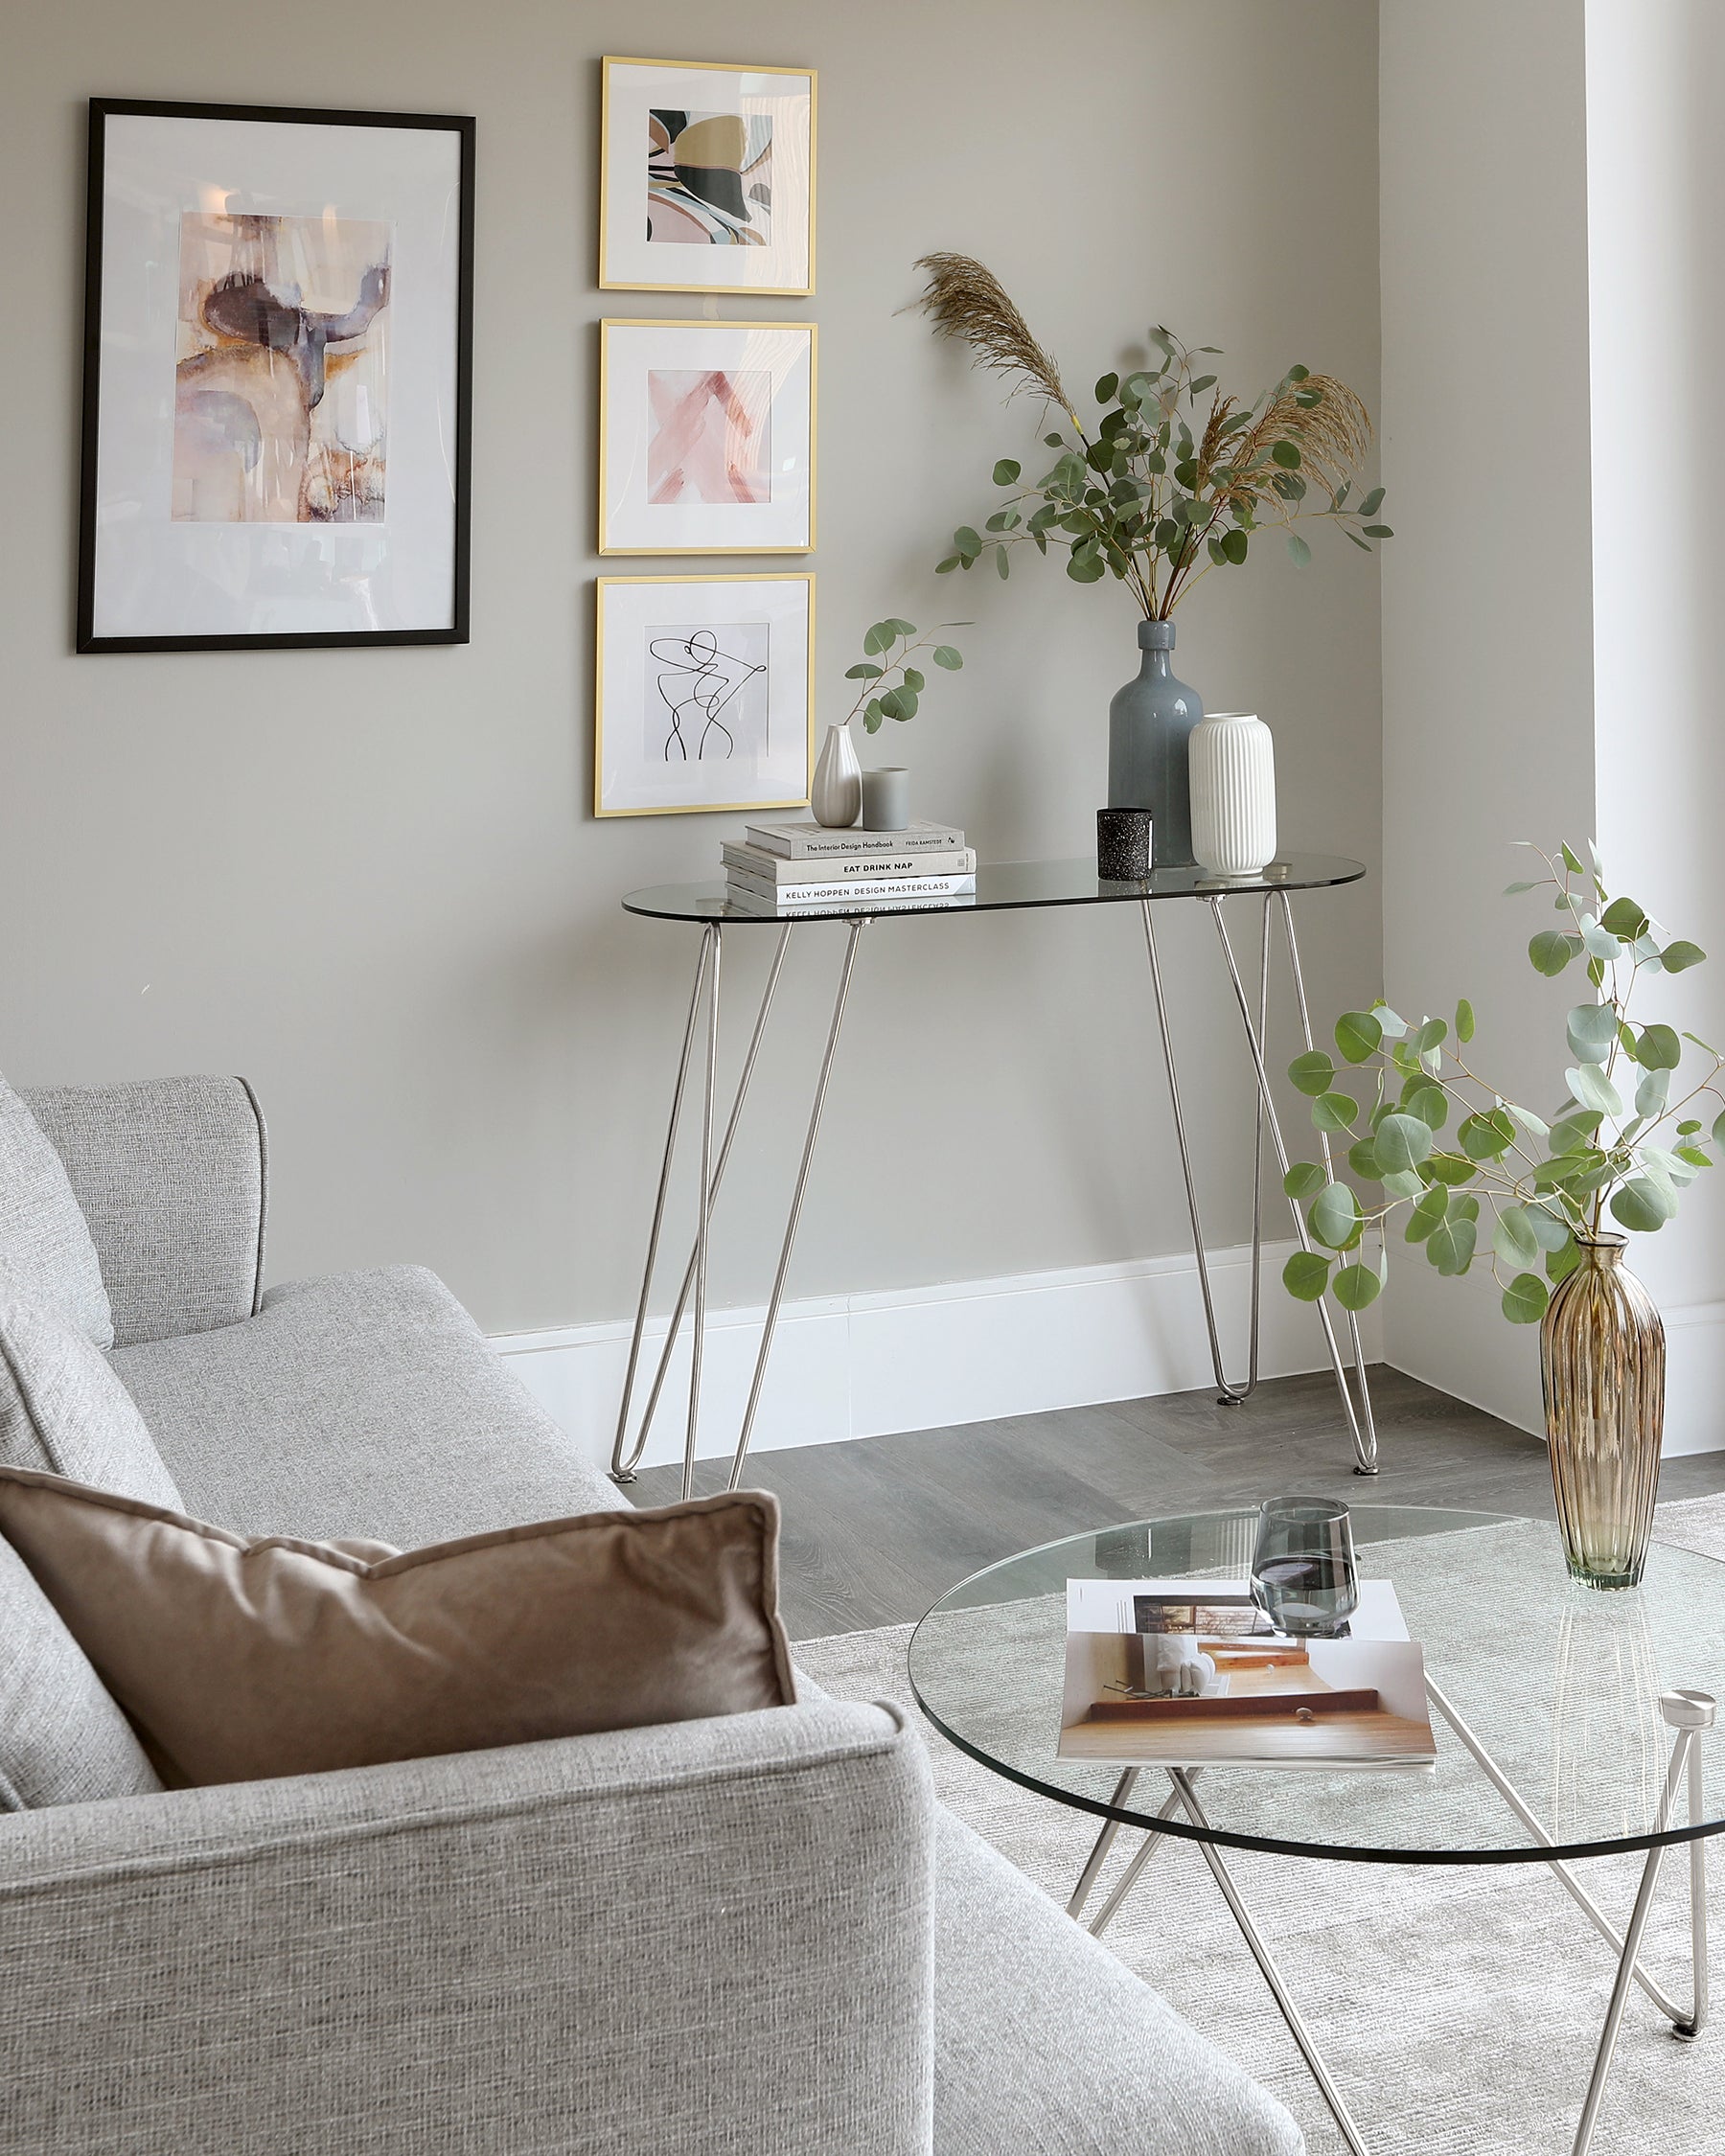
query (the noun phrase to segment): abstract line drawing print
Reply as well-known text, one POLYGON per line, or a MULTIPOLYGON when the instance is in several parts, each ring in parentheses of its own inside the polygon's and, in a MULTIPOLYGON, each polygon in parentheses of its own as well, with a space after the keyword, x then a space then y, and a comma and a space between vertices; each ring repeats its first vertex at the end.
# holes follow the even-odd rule
POLYGON ((674 109, 651 109, 648 116, 647 240, 653 244, 769 246, 771 242, 771 118, 674 109))
POLYGON ((310 523, 383 521, 385 489, 385 401, 391 265, 391 228, 371 220, 186 213, 181 219, 172 516, 177 521, 310 523))
POLYGON ((650 504, 662 507, 679 502, 761 504, 771 501, 771 411, 773 378, 767 368, 736 370, 648 370, 649 424, 647 494, 650 504))
POLYGON ((648 638, 649 668, 659 703, 647 714, 649 751, 667 763, 724 761, 738 755, 760 759, 768 753, 768 711, 769 623, 737 623, 718 629, 707 626, 657 628, 648 638))

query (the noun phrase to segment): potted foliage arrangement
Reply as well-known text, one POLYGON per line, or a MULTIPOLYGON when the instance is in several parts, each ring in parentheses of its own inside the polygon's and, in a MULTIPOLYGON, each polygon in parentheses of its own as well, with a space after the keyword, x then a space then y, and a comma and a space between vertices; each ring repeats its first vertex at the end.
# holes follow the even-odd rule
POLYGON ((1308 541, 1292 526, 1312 518, 1328 518, 1364 551, 1392 534, 1379 519, 1383 488, 1350 498, 1373 434, 1364 404, 1345 383, 1297 365, 1250 403, 1221 390, 1208 363, 1219 348, 1189 349, 1163 327, 1148 333, 1158 357, 1142 370, 1104 374, 1093 386, 1100 416, 1086 425, 1055 365, 994 274, 971 257, 940 252, 918 261, 930 279, 918 305, 931 316, 936 333, 967 343, 977 363, 1038 399, 1056 423, 1042 438, 1055 460, 1040 477, 1026 480, 1019 459, 1002 458, 992 474, 1006 497, 978 530, 961 525, 939 571, 969 570, 991 557, 1000 577, 1008 576, 1015 546, 1065 547, 1068 577, 1087 585, 1110 576, 1127 586, 1144 617, 1138 628, 1141 672, 1111 704, 1108 804, 1151 812, 1156 866, 1181 865, 1192 860, 1187 762, 1189 735, 1204 716, 1199 697, 1171 674, 1175 607, 1211 569, 1244 565, 1255 539, 1278 531, 1297 562, 1309 561, 1308 541))
POLYGON ((1541 1365, 1552 1471, 1569 1571, 1595 1588, 1631 1587, 1642 1575, 1655 1502, 1663 1428, 1666 1341, 1657 1308, 1622 1261, 1627 1232, 1655 1232, 1675 1215, 1680 1195, 1725 1147, 1724 1054, 1663 1022, 1634 1023, 1628 1013, 1643 975, 1687 971, 1706 955, 1693 942, 1668 937, 1635 900, 1608 894, 1597 850, 1588 846, 1589 866, 1566 844, 1542 878, 1509 884, 1510 894, 1552 888, 1561 924, 1536 931, 1527 948, 1535 972, 1553 978, 1580 960, 1593 995, 1567 1012, 1565 1095, 1548 1118, 1506 1098, 1472 1067, 1473 1011, 1464 999, 1449 1020, 1403 1021, 1383 1002, 1341 1016, 1334 1028, 1337 1055, 1365 1080, 1368 1097, 1345 1084, 1331 1055, 1310 1050, 1290 1065, 1290 1079, 1308 1097, 1325 1159, 1293 1163, 1284 1181, 1290 1199, 1304 1204, 1310 1247, 1288 1260, 1283 1282, 1296 1297, 1315 1301, 1327 1293, 1356 1312, 1375 1299, 1387 1280, 1392 1218, 1405 1208, 1402 1238, 1444 1277, 1466 1275, 1478 1257, 1490 1263, 1509 1322, 1541 1325, 1541 1365), (1348 1143, 1348 1169, 1376 1193, 1365 1204, 1329 1170, 1330 1136, 1348 1143), (1686 1040, 1710 1060, 1698 1081, 1678 1077, 1686 1040), (1377 1242, 1375 1262, 1363 1254, 1368 1235, 1377 1242))
MULTIPOLYGON (((863 684, 844 720, 829 725, 811 789, 811 807, 817 823, 841 829, 855 822, 862 800, 862 773, 849 726, 859 717, 870 736, 888 719, 903 722, 914 717, 927 685, 926 677, 913 661, 926 651, 932 663, 945 671, 960 671, 964 661, 955 647, 935 640, 939 631, 926 636, 903 617, 889 617, 871 625, 864 635, 862 659, 846 670, 846 678, 863 684)), ((968 626, 950 622, 941 629, 968 626)))

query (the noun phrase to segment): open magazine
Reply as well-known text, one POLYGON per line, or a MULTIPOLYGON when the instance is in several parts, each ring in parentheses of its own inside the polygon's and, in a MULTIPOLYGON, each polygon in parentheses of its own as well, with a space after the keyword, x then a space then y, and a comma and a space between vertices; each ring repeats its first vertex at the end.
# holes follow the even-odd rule
POLYGON ((1426 1704, 1422 1652, 1411 1640, 1391 1582, 1361 1581, 1359 1606, 1343 1638, 1295 1638, 1276 1632, 1254 1602, 1246 1580, 1090 1580, 1069 1581, 1066 1681, 1058 1753, 1063 1758, 1135 1766, 1293 1765, 1430 1766, 1437 1749, 1426 1704))

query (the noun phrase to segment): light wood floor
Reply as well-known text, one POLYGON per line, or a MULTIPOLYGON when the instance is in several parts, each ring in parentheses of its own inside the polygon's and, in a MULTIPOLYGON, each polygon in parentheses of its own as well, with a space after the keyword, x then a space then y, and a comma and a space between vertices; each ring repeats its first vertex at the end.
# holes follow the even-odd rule
MULTIPOLYGON (((1380 1366, 1371 1372, 1383 1471, 1370 1482, 1350 1476, 1351 1451, 1328 1374, 1268 1381, 1244 1407, 1221 1409, 1209 1389, 751 1456, 748 1483, 775 1491, 783 1505, 782 1604, 794 1639, 911 1621, 957 1579, 1017 1549, 1109 1523, 1254 1501, 1276 1487, 1319 1487, 1352 1502, 1444 1503, 1550 1516, 1552 1491, 1541 1442, 1404 1375, 1380 1366)), ((1666 1499, 1725 1491, 1725 1452, 1667 1461, 1660 1489, 1666 1499)), ((637 1504, 670 1503, 680 1494, 679 1469, 648 1469, 629 1494, 637 1504)), ((697 1489, 719 1486, 719 1463, 706 1462, 697 1489)))

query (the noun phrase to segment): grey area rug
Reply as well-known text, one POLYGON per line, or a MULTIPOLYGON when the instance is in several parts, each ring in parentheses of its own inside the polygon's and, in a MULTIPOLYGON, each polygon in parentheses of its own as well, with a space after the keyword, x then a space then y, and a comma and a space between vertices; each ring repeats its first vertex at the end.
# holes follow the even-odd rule
MULTIPOLYGON (((1616 1959, 1543 1866, 1405 1869, 1228 1852, 1228 1863, 1375 2156, 1567 2156, 1612 1984, 1616 1959)), ((1345 2146, 1196 1848, 1169 1840, 1104 1935, 1107 1945, 1294 2111, 1313 2156, 1346 2156, 1345 2146)), ((1594 2145, 1594 2156, 1718 2156, 1725 2148, 1725 2018, 1691 2044, 1680 2043, 1640 1991, 1632 1991, 1594 2145)), ((1098 1822, 991 1774, 924 1725, 940 1797, 1064 1907, 1098 1822)), ((817 1683, 840 1697, 909 1699, 905 1668, 910 1625, 798 1642, 795 1659, 817 1683)), ((1668 1858, 1644 1953, 1673 1996, 1687 1997, 1687 1862, 1668 1858)), ((1725 1556, 1725 1496, 1661 1507, 1659 1539, 1708 1555, 1725 1556)), ((1640 1859, 1599 1859, 1576 1868, 1594 1895, 1620 1925, 1626 1919, 1641 1871, 1640 1859)), ((1712 1688, 1725 1692, 1725 1599, 1696 1617, 1718 1666, 1712 1688)), ((1725 1938, 1725 1841, 1712 1848, 1710 1910, 1715 1939, 1725 1938)), ((1124 1830, 1088 1909, 1092 1915, 1141 1838, 1124 1830)), ((1410 1606, 1415 1636, 1430 1632, 1410 1606)))

